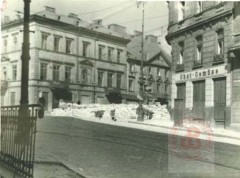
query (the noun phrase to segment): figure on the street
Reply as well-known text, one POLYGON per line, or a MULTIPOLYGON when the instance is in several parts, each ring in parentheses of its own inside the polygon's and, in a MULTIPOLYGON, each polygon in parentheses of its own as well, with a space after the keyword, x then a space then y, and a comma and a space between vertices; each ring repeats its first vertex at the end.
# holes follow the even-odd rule
POLYGON ((111 119, 114 121, 116 121, 115 114, 115 109, 114 109, 110 111, 111 119))

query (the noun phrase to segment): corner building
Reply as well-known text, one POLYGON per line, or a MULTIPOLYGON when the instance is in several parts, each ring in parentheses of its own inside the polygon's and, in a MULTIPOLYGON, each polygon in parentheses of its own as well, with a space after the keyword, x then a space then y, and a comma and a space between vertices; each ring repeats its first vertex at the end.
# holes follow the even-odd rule
POLYGON ((171 107, 173 111, 173 119, 176 121, 183 118, 189 117, 202 120, 209 121, 220 127, 227 127, 234 123, 238 123, 240 119, 235 117, 236 109, 232 108, 234 99, 233 90, 233 66, 229 50, 233 45, 233 15, 234 2, 198 1, 193 2, 185 1, 179 2, 169 2, 169 21, 168 34, 166 38, 168 42, 172 47, 173 68, 172 81, 171 107))
MULTIPOLYGON (((90 24, 82 20, 75 14, 63 15, 57 14, 55 8, 47 7, 44 11, 30 16, 30 30, 35 32, 30 34, 30 50, 29 73, 29 104, 38 102, 39 92, 45 98, 46 104, 46 111, 58 107, 58 102, 62 99, 69 102, 81 102, 82 104, 95 103, 110 103, 107 91, 116 90, 120 93, 126 93, 126 71, 127 65, 126 61, 127 43, 131 42, 126 32, 126 28, 116 24, 112 24, 107 27, 104 27, 101 20, 97 20, 90 24), (118 83, 115 81, 118 77, 118 83)), ((20 101, 21 72, 22 38, 23 20, 22 18, 11 20, 5 16, 2 26, 2 51, 1 66, 2 70, 1 81, 2 85, 1 89, 1 101, 2 105, 18 105, 20 101)))

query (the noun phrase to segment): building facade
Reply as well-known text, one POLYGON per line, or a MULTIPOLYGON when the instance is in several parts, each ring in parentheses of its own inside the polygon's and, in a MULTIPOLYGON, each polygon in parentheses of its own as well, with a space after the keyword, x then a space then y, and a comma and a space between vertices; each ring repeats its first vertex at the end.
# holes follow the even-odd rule
MULTIPOLYGON (((39 94, 43 96, 45 100, 47 110, 57 107, 60 100, 82 103, 110 103, 108 92, 117 90, 118 93, 126 93, 127 87, 124 81, 127 79, 126 72, 127 68, 126 64, 127 44, 130 40, 125 28, 116 24, 109 25, 107 28, 103 26, 101 20, 97 20, 90 24, 83 21, 77 17, 77 15, 71 13, 67 16, 57 14, 55 9, 50 7, 46 7, 45 11, 31 16, 30 21, 30 49, 29 74, 29 104, 38 103, 39 94)), ((2 57, 1 62, 2 80, 1 101, 2 105, 18 105, 20 101, 21 69, 22 41, 23 19, 21 18, 10 21, 7 17, 2 25, 2 57)))
POLYGON ((239 92, 239 87, 234 80, 239 77, 239 62, 233 63, 229 54, 230 49, 234 44, 234 39, 232 35, 234 34, 233 26, 234 14, 234 2, 212 1, 197 1, 193 2, 185 1, 177 2, 169 2, 169 21, 168 34, 166 38, 168 42, 172 47, 173 68, 172 81, 172 93, 171 97, 172 103, 171 107, 174 111, 173 117, 176 121, 183 118, 190 117, 209 121, 218 126, 223 126, 227 127, 232 124, 240 122, 239 116, 239 112, 236 115, 236 107, 239 111, 239 100, 235 98, 235 94, 239 92))
MULTIPOLYGON (((158 42, 158 37, 151 35, 147 35, 144 39, 143 66, 144 88, 144 98, 146 102, 159 102, 162 104, 167 104, 170 102, 171 76, 171 58, 167 51, 161 43, 162 42, 158 42)), ((141 45, 142 43, 142 34, 136 31, 134 36, 132 37, 131 41, 128 45, 127 74, 127 80, 128 92, 126 98, 129 102, 132 101, 137 101, 136 96, 139 95, 140 89, 139 80, 141 76, 140 75, 142 55, 141 51, 142 49, 141 45)))

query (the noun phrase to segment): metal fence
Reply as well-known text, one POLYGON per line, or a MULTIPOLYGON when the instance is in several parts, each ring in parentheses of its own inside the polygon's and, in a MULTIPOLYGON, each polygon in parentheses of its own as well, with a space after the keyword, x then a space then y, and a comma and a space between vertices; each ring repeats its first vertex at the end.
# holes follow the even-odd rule
POLYGON ((23 177, 28 178, 33 177, 34 163, 35 146, 36 128, 36 124, 38 109, 41 106, 36 104, 34 105, 28 105, 29 113, 27 116, 23 117, 19 116, 19 106, 7 106, 1 107, 1 141, 0 160, 1 164, 2 164, 14 173, 23 177))

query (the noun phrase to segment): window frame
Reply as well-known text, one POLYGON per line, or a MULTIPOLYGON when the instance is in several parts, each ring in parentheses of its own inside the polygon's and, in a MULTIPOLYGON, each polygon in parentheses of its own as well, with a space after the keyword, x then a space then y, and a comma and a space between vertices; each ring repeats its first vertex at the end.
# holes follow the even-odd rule
POLYGON ((113 86, 113 73, 112 72, 108 72, 107 75, 107 87, 112 88, 113 86))
POLYGON ((90 42, 83 41, 82 44, 83 45, 82 48, 82 56, 85 57, 90 57, 88 55, 88 51, 90 44, 90 42))
POLYGON ((110 47, 108 47, 108 61, 112 61, 111 62, 113 61, 113 56, 114 48, 110 47))
POLYGON ((117 74, 117 79, 116 88, 120 89, 122 85, 122 74, 118 73, 117 74))
POLYGON ((72 47, 73 39, 70 38, 66 38, 66 42, 65 47, 66 48, 65 51, 67 54, 72 54, 72 47))
POLYGON ((41 62, 40 65, 40 80, 42 81, 46 81, 47 79, 47 68, 48 64, 46 63, 41 62), (44 74, 42 69, 45 69, 46 71, 46 73, 44 74), (44 65, 46 66, 46 69, 41 67, 44 65), (42 74, 43 74, 43 75, 42 76, 42 74), (45 77, 42 77, 43 76, 45 77))
POLYGON ((185 46, 184 41, 182 41, 178 43, 179 49, 179 54, 177 62, 178 66, 179 65, 183 64, 184 56, 185 46))
POLYGON ((48 48, 48 44, 47 42, 49 35, 50 34, 43 33, 41 35, 41 41, 42 39, 41 44, 41 48, 45 50, 49 49, 48 48))
POLYGON ((70 66, 65 66, 65 74, 64 78, 65 76, 65 81, 69 83, 71 82, 71 75, 72 67, 70 66), (68 79, 67 77, 68 74, 68 79), (68 70, 67 71, 67 69, 68 69, 68 70))
POLYGON ((54 50, 55 52, 59 52, 60 50, 60 41, 61 37, 57 36, 54 36, 54 50), (56 45, 56 43, 57 43, 57 44, 56 45))
POLYGON ((105 71, 98 71, 98 86, 102 87, 103 86, 104 72, 105 71), (101 75, 100 76, 100 74, 101 74, 101 75))
POLYGON ((53 65, 53 79, 54 81, 57 81, 57 82, 60 81, 60 65, 55 64, 53 65), (55 68, 56 67, 56 69, 55 68), (57 70, 56 70, 57 69, 57 70))
POLYGON ((12 80, 15 81, 17 80, 17 65, 15 64, 13 65, 12 66, 12 80))
POLYGON ((224 30, 225 29, 221 28, 216 31, 217 39, 217 45, 216 48, 217 46, 216 53, 218 55, 223 55, 224 53, 224 30))

